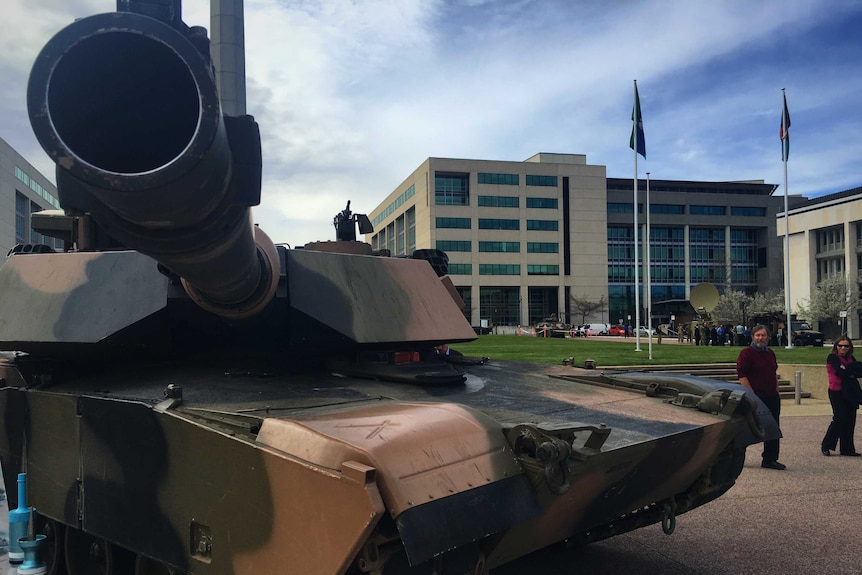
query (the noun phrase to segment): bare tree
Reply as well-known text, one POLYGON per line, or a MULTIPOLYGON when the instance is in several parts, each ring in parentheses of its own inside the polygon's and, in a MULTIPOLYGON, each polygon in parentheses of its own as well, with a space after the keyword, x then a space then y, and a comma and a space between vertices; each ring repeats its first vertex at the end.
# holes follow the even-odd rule
POLYGON ((586 323, 586 317, 593 314, 598 311, 603 311, 606 306, 607 302, 604 295, 600 296, 598 301, 572 295, 570 298, 573 313, 582 315, 580 324, 586 323))

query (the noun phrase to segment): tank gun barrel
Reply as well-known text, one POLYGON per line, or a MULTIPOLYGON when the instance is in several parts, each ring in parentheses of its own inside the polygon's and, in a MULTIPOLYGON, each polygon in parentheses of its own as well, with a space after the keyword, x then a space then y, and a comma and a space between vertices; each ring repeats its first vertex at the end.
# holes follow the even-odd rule
POLYGON ((28 111, 38 141, 57 165, 58 198, 66 212, 88 214, 111 237, 126 247, 148 254, 181 278, 188 294, 205 309, 230 318, 248 317, 261 311, 273 297, 278 279, 278 256, 269 238, 252 224, 250 206, 260 203, 261 155, 259 127, 251 116, 231 117, 222 115, 205 30, 132 12, 116 12, 79 19, 55 35, 42 50, 33 66, 28 87, 28 111))

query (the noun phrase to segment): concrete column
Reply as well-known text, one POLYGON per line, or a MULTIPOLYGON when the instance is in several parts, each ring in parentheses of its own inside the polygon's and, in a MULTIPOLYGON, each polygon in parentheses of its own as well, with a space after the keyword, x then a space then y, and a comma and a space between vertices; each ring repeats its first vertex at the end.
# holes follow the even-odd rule
POLYGON ((685 294, 686 299, 690 299, 691 285, 690 250, 690 227, 687 223, 684 227, 684 260, 685 294))
POLYGON ((732 269, 731 246, 731 228, 728 224, 725 228, 725 264, 726 268, 725 281, 725 293, 732 288, 732 269))
MULTIPOLYGON (((847 284, 850 295, 858 293, 858 284, 859 270, 857 265, 856 252, 856 243, 855 224, 849 220, 844 223, 844 248, 845 270, 847 284)), ((860 337, 858 322, 858 314, 854 311, 847 314, 847 334, 851 337, 860 337)))

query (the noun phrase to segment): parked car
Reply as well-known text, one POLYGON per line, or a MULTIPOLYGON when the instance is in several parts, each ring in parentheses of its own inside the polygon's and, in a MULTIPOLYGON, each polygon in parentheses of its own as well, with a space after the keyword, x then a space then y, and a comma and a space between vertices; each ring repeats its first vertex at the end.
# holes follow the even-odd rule
POLYGON ((645 326, 640 326, 639 331, 640 335, 656 335, 656 329, 654 328, 648 328, 645 326))
POLYGON ((580 335, 585 336, 605 335, 609 335, 610 325, 605 323, 592 323, 583 325, 579 329, 580 335))
POLYGON ((610 327, 608 331, 608 335, 615 336, 625 336, 625 327, 621 324, 610 327))

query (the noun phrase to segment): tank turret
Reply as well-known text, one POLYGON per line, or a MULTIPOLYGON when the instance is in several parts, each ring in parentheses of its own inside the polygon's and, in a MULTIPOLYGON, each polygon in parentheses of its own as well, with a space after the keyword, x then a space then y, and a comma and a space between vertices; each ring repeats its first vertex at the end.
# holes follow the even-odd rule
POLYGON ((328 575, 479 574, 562 540, 586 543, 655 523, 672 532, 676 516, 716 498, 732 486, 743 467, 746 446, 779 433, 765 406, 738 384, 670 374, 616 372, 463 357, 448 345, 476 338, 448 272, 447 254, 431 248, 393 256, 356 240, 355 226, 366 234, 371 223, 348 206, 335 217, 336 239, 292 249, 274 243, 252 223, 251 208, 260 202, 262 165, 259 129, 252 117, 222 114, 205 30, 182 24, 178 0, 118 1, 119 12, 82 18, 56 34, 39 54, 28 85, 28 107, 35 134, 55 165, 61 210, 32 214, 37 232, 64 240, 65 250, 31 246, 15 250, 0 269, 0 464, 11 499, 17 496, 13 478, 26 471, 27 504, 36 509, 33 542, 44 536, 45 571, 52 573, 235 575, 299 573, 328 575))

